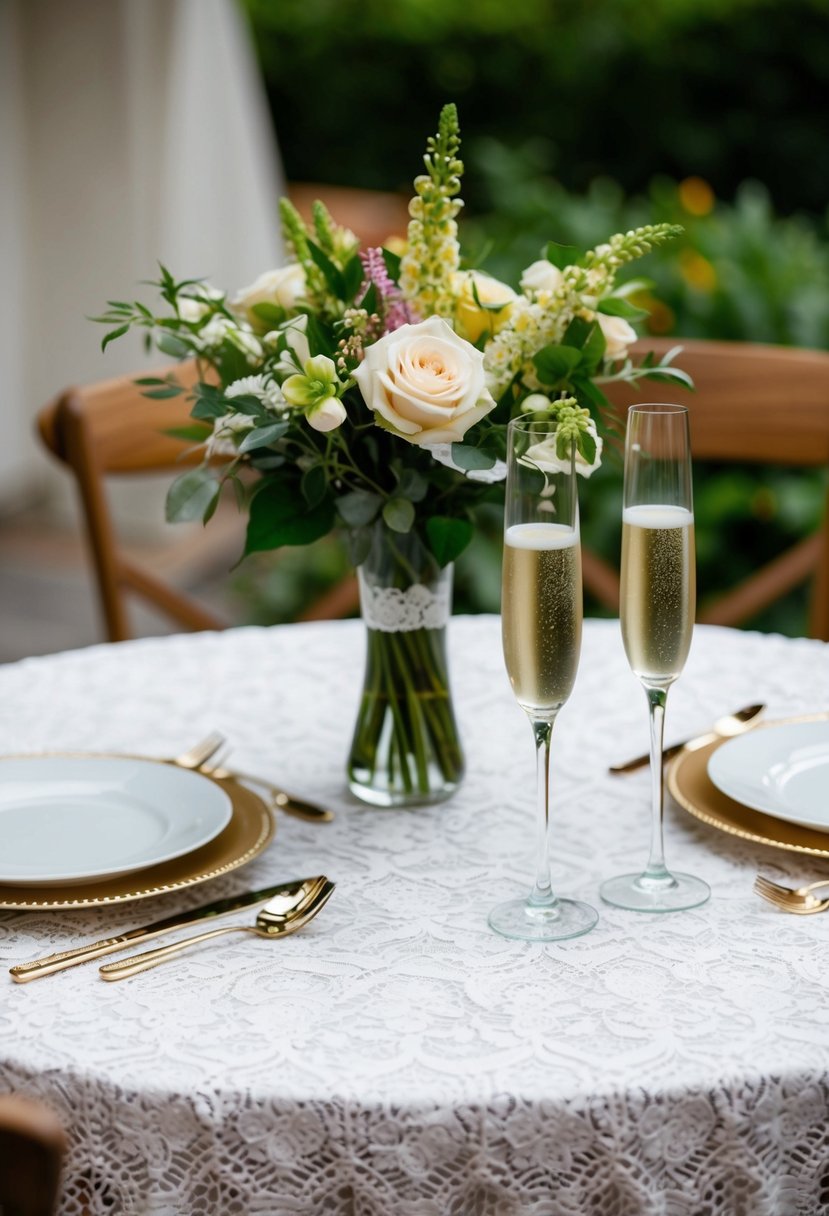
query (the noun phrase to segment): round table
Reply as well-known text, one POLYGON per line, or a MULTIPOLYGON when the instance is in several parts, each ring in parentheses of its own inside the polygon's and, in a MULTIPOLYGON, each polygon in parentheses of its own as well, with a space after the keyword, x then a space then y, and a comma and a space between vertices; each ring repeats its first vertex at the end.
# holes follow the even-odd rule
MULTIPOLYGON (((358 805, 345 789, 344 765, 360 689, 365 638, 359 620, 144 640, 33 659, 0 669, 0 724, 5 752, 80 749, 170 755, 217 727, 233 742, 232 760, 334 810, 335 822, 319 826, 281 817, 272 846, 244 869, 183 893, 97 910, 0 912, 0 959, 7 966, 226 895, 304 874, 326 872, 338 885, 323 913, 301 933, 273 942, 231 934, 120 984, 101 983, 95 962, 22 986, 7 983, 0 1013, 0 1087, 45 1098, 65 1120, 71 1139, 62 1213, 419 1216, 736 1216, 812 1216, 829 1204, 829 917, 788 917, 751 894, 757 870, 792 881, 827 873, 827 862, 738 839, 706 826, 670 803, 665 826, 668 863, 708 879, 713 898, 694 911, 662 916, 625 912, 598 903, 600 880, 644 864, 649 832, 649 772, 611 778, 606 766, 647 748, 647 703, 625 660, 617 622, 587 622, 577 686, 553 733, 555 884, 600 908, 599 926, 583 938, 540 946, 500 939, 486 927, 494 902, 529 889, 534 866, 534 758, 530 727, 512 697, 503 668, 497 617, 453 617, 449 629, 452 681, 469 770, 460 792, 443 806, 387 812, 358 805)), ((686 670, 669 696, 666 740, 703 730, 720 714, 761 698, 771 719, 827 709, 829 647, 819 642, 699 626, 686 670)))

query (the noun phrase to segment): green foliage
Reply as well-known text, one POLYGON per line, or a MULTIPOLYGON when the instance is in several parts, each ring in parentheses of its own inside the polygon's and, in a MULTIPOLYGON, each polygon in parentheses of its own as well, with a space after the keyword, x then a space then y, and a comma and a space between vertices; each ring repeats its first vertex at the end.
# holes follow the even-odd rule
MULTIPOLYGON (((803 208, 817 215, 825 209, 825 132, 821 108, 814 103, 825 91, 829 38, 826 0, 521 0, 477 0, 312 0, 245 0, 267 83, 281 151, 289 181, 326 181, 384 189, 407 188, 410 166, 406 155, 448 95, 457 101, 467 142, 486 134, 512 144, 518 135, 545 141, 558 178, 580 193, 600 174, 618 181, 626 192, 642 192, 656 171, 680 178, 696 173, 710 181, 719 197, 733 198, 739 183, 760 173, 784 213, 803 208), (308 88, 308 81, 325 81, 325 88, 308 88)), ((467 177, 466 205, 478 209, 476 183, 467 177)))

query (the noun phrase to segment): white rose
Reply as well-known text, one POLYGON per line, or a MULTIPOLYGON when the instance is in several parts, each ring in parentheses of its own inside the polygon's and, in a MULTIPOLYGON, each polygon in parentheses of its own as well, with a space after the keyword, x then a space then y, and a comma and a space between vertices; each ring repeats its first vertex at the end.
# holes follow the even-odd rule
POLYGON ((616 360, 625 358, 630 344, 635 341, 637 337, 636 333, 628 322, 620 317, 606 315, 598 312, 596 316, 606 342, 605 359, 616 360))
POLYGON ((246 317, 250 323, 261 328, 263 324, 252 311, 254 305, 264 303, 276 305, 290 313, 304 296, 306 288, 305 271, 299 263, 289 263, 288 265, 263 273, 248 287, 240 290, 230 303, 233 310, 246 317))
POLYGON ((471 343, 476 343, 483 333, 495 334, 508 318, 511 306, 516 297, 515 293, 509 286, 490 276, 478 271, 456 271, 450 278, 451 289, 455 297, 455 319, 457 332, 471 343))
POLYGON ((496 403, 486 388, 482 353, 454 332, 443 318, 431 317, 423 322, 401 326, 367 348, 364 359, 353 375, 366 403, 375 414, 378 422, 408 441, 417 445, 460 442, 466 431, 494 408, 496 403))
POLYGON ((547 260, 539 260, 527 267, 520 280, 520 285, 525 294, 533 294, 544 291, 553 292, 563 283, 563 274, 557 267, 547 260))

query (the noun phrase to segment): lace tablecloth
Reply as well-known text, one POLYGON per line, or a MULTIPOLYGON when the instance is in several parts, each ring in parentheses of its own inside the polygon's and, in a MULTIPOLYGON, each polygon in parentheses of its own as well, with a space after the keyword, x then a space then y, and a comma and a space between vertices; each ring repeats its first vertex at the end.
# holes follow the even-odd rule
MULTIPOLYGON (((528 888, 533 873, 534 776, 532 735, 503 674, 498 618, 477 616, 450 622, 453 688, 468 758, 468 778, 452 802, 426 810, 391 813, 360 807, 345 791, 343 770, 360 687, 364 642, 360 621, 147 640, 34 659, 0 669, 2 748, 7 752, 65 748, 171 754, 214 727, 227 732, 239 767, 259 771, 334 809, 337 821, 321 827, 283 818, 270 850, 243 870, 186 893, 99 911, 0 913, 0 960, 5 966, 165 914, 178 906, 323 870, 338 887, 321 916, 302 933, 274 943, 230 935, 125 983, 103 984, 94 963, 21 987, 7 982, 0 1010, 0 1087, 45 1097, 66 1121, 72 1135, 62 1212, 236 1216, 577 1216, 812 1216, 829 1208, 829 917, 786 917, 751 894, 756 870, 795 880, 829 872, 827 863, 725 836, 669 806, 666 835, 668 862, 708 879, 713 899, 701 909, 662 917, 629 913, 598 904, 599 880, 644 863, 648 836, 648 773, 611 779, 605 766, 647 747, 646 700, 627 667, 616 622, 588 622, 576 690, 554 733, 557 885, 601 908, 599 926, 585 938, 543 946, 501 940, 485 924, 492 903, 528 888)), ((771 718, 828 708, 829 646, 810 641, 698 627, 688 666, 668 698, 667 739, 700 730, 724 711, 764 698, 771 718)))

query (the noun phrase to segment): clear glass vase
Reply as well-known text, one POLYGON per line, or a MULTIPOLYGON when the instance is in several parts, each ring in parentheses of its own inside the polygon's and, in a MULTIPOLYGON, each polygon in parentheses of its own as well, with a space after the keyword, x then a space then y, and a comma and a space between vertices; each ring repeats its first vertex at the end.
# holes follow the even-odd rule
POLYGON ((377 524, 369 554, 358 570, 362 616, 367 630, 366 664, 363 687, 348 764, 349 788, 361 800, 377 807, 401 807, 428 804, 447 799, 457 788, 464 773, 464 759, 453 709, 446 658, 446 627, 451 611, 453 566, 441 568, 415 534, 396 534, 377 524))

